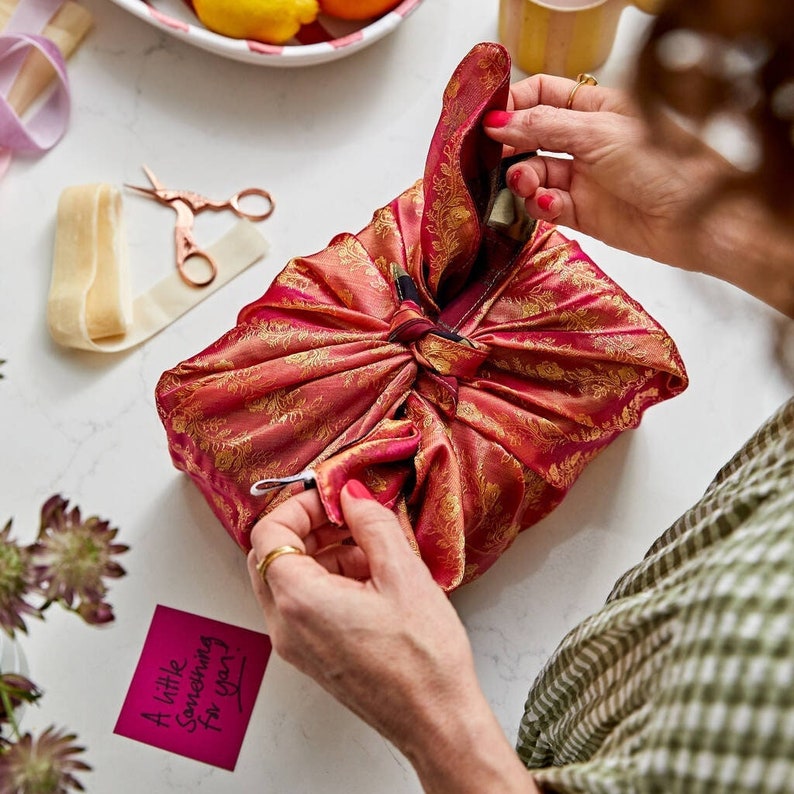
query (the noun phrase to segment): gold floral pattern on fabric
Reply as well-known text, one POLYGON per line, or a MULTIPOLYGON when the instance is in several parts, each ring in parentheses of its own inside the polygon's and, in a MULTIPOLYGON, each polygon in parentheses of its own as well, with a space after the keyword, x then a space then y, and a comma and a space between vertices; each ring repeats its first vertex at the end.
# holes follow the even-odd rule
MULTIPOLYGON (((432 180, 433 200, 426 210, 424 225, 432 241, 431 250, 426 252, 431 270, 439 269, 439 263, 451 262, 464 248, 464 243, 468 236, 464 227, 468 224, 476 221, 470 208, 468 196, 460 172, 443 161, 438 172, 432 180)), ((449 158, 449 153, 445 152, 445 159, 449 158)))
POLYGON ((262 296, 241 310, 235 326, 205 349, 162 375, 155 394, 174 464, 193 479, 224 527, 245 551, 255 519, 287 498, 288 490, 253 496, 250 487, 259 479, 289 476, 311 468, 330 521, 342 522, 339 492, 350 477, 364 481, 381 502, 394 510, 408 538, 441 586, 448 591, 484 573, 521 532, 555 508, 587 464, 622 431, 637 426, 645 409, 684 390, 687 376, 672 339, 647 313, 553 225, 537 222, 519 240, 487 224, 501 176, 501 148, 482 133, 482 114, 507 106, 510 60, 498 44, 476 46, 450 79, 422 179, 373 215, 372 222, 356 234, 339 234, 317 254, 291 259, 262 296))

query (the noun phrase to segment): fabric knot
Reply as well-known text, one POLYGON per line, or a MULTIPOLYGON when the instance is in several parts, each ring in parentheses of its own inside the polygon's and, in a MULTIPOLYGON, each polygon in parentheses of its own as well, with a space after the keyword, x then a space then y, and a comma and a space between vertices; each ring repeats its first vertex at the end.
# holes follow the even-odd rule
POLYGON ((468 343, 463 336, 443 328, 429 319, 422 309, 418 290, 411 276, 399 265, 393 264, 392 269, 395 288, 400 304, 392 319, 390 331, 389 341, 402 343, 408 345, 431 333, 453 341, 468 343))
POLYGON ((388 341, 401 343, 410 349, 423 372, 417 379, 415 389, 432 402, 446 414, 454 415, 457 406, 458 378, 474 376, 481 364, 488 356, 488 348, 474 344, 464 337, 437 324, 425 315, 420 305, 418 292, 412 279, 403 269, 395 267, 395 286, 401 302, 392 319, 388 341))
POLYGON ((392 319, 390 330, 389 341, 401 343, 407 345, 417 341, 424 336, 429 333, 441 330, 423 313, 418 305, 410 301, 403 301, 392 319))

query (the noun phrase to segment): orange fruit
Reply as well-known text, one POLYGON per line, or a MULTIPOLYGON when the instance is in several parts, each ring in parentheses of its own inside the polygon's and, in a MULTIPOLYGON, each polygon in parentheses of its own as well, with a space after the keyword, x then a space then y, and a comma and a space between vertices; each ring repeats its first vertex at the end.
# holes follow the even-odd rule
POLYGON ((381 15, 397 6, 401 0, 319 0, 321 11, 328 15, 347 20, 364 20, 381 15))

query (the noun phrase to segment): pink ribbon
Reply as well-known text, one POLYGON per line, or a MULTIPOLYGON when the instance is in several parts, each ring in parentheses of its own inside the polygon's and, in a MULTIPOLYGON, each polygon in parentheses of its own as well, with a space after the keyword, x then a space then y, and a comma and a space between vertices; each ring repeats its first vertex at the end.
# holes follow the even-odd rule
POLYGON ((52 148, 62 137, 68 124, 70 99, 65 63, 62 54, 52 41, 38 34, 46 25, 64 0, 20 0, 8 24, 0 37, 0 178, 7 169, 14 151, 22 151, 40 153, 52 148), (23 122, 6 98, 20 70, 25 59, 32 50, 40 52, 54 68, 57 82, 54 89, 43 103, 27 121, 23 122), (37 33, 23 32, 32 29, 37 33))

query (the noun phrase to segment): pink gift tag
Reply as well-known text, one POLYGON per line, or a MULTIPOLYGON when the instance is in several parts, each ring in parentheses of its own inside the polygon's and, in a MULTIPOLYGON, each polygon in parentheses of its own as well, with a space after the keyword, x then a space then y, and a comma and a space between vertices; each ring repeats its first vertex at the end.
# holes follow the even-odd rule
POLYGON ((234 769, 253 708, 271 651, 271 643, 267 635, 164 606, 158 604, 138 664, 115 728, 114 733, 228 770, 234 769))

